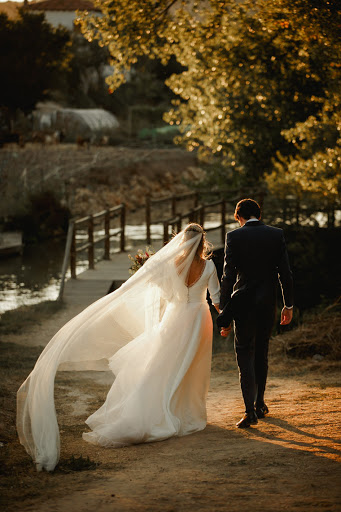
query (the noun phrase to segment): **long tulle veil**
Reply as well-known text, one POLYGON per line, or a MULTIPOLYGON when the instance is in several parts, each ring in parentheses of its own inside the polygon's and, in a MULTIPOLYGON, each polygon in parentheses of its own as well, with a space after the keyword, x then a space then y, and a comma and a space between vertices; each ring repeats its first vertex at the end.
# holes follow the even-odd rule
POLYGON ((154 328, 160 321, 169 302, 186 300, 187 289, 185 285, 186 277, 202 237, 201 233, 190 231, 182 231, 177 235, 164 247, 149 259, 142 268, 117 290, 93 303, 59 330, 40 355, 33 370, 17 392, 17 429, 20 441, 35 462, 38 470, 45 469, 52 472, 58 462, 60 451, 60 440, 54 400, 54 383, 55 375, 58 370, 108 370, 108 360, 119 350, 140 335, 154 328))

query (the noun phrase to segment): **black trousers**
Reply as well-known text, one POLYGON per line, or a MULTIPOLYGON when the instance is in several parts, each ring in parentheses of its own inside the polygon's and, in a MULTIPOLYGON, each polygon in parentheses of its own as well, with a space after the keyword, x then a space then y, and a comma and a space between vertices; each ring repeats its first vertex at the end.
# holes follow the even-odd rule
POLYGON ((245 411, 250 412, 254 410, 255 404, 262 405, 264 402, 264 394, 266 385, 268 370, 268 355, 269 341, 275 319, 276 309, 276 301, 270 303, 260 304, 240 312, 234 319, 235 335, 235 349, 236 357, 239 369, 241 389, 245 405, 245 411))

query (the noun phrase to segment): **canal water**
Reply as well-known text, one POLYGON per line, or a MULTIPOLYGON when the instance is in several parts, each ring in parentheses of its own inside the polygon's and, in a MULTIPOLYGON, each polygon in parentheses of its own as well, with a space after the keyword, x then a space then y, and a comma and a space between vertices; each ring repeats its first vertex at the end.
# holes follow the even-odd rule
MULTIPOLYGON (((46 242, 24 247, 23 254, 0 259, 0 315, 6 311, 14 309, 24 305, 32 305, 47 300, 55 300, 58 296, 61 277, 61 270, 64 256, 65 240, 50 240, 46 242)), ((126 240, 127 260, 129 251, 133 246, 145 248, 145 226, 126 225, 126 240)), ((86 253, 78 253, 77 258, 77 273, 83 272, 87 267, 86 253)), ((158 225, 151 225, 153 241, 161 240, 163 235, 162 226, 158 225)), ((117 251, 119 246, 119 238, 112 240, 111 247, 112 252, 117 251)), ((100 246, 95 252, 95 259, 102 259, 103 250, 100 246)), ((80 233, 78 239, 80 243, 87 237, 86 233, 80 233)), ((97 232, 96 237, 104 236, 104 232, 97 232)), ((71 277, 68 272, 67 277, 71 277)))
MULTIPOLYGON (((0 315, 6 311, 15 309, 21 306, 35 304, 47 300, 55 300, 58 296, 61 277, 61 270, 64 256, 65 240, 50 240, 43 243, 24 247, 23 254, 9 257, 5 259, 0 259, 0 315)), ((146 225, 136 225, 125 225, 126 238, 125 242, 127 254, 127 262, 129 265, 128 256, 131 247, 145 249, 146 225)), ((152 240, 155 244, 154 250, 162 245, 163 233, 163 226, 159 224, 151 225, 152 240)), ((87 263, 86 252, 77 254, 77 274, 88 268, 87 263)), ((219 225, 219 218, 213 214, 205 223, 205 228, 211 228, 219 225)), ((95 261, 103 258, 103 241, 95 251, 95 261)), ((119 250, 119 237, 111 241, 111 253, 119 250)), ((82 244, 86 241, 87 233, 80 232, 77 236, 78 243, 82 244)), ((214 237, 212 241, 219 236, 218 232, 214 235, 208 232, 208 239, 214 237)), ((97 231, 95 238, 103 236, 105 231, 97 231)), ((233 229, 236 224, 232 224, 227 227, 233 229)), ((67 278, 71 276, 68 270, 67 278)))
POLYGON ((7 310, 14 309, 24 305, 30 305, 49 299, 54 300, 58 294, 58 287, 60 280, 60 275, 64 251, 64 240, 51 240, 41 244, 24 247, 23 254, 0 259, 0 314, 7 310))

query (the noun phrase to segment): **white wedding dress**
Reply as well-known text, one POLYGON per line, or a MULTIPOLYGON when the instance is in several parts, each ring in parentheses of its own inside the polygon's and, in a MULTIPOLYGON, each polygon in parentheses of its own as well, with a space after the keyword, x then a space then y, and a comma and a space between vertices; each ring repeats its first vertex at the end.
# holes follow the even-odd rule
POLYGON ((144 333, 116 353, 110 360, 109 365, 116 378, 102 407, 85 421, 93 431, 82 435, 86 441, 104 446, 120 446, 129 444, 162 440, 174 436, 183 436, 205 428, 206 424, 206 400, 210 378, 212 339, 212 319, 206 299, 207 287, 214 303, 219 303, 219 284, 214 263, 208 260, 200 278, 190 287, 185 286, 181 300, 169 301, 161 322, 148 335, 144 333))
POLYGON ((219 303, 219 284, 214 263, 207 259, 201 276, 190 286, 186 285, 188 273, 202 235, 191 231, 190 239, 181 232, 170 243, 149 259, 141 269, 117 290, 91 305, 65 325, 52 339, 41 354, 32 372, 20 388, 17 397, 17 428, 20 440, 37 465, 37 469, 53 470, 59 459, 60 445, 59 432, 54 403, 54 378, 57 370, 112 370, 115 379, 104 404, 85 421, 92 431, 82 434, 86 441, 103 446, 115 447, 144 442, 158 441, 174 436, 183 436, 203 429, 206 424, 206 398, 209 386, 212 338, 212 320, 205 296, 208 287, 213 303, 219 303))

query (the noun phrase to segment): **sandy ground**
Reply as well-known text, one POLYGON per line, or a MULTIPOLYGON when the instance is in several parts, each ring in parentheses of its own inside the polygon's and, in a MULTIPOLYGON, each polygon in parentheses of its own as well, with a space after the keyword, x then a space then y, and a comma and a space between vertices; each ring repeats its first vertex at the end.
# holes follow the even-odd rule
POLYGON ((174 438, 166 441, 117 449, 106 449, 93 446, 83 441, 81 435, 86 429, 84 421, 104 400, 112 379, 110 372, 59 372, 56 382, 56 405, 61 434, 61 462, 53 473, 37 473, 27 454, 17 441, 15 430, 15 392, 32 367, 41 347, 33 345, 45 344, 60 326, 77 311, 61 310, 41 326, 35 326, 21 334, 5 336, 2 340, 2 380, 4 387, 0 395, 2 403, 1 428, 1 481, 4 510, 51 512, 68 511, 167 511, 238 511, 250 508, 254 511, 340 511, 341 458, 339 364, 335 362, 287 359, 282 353, 280 341, 273 339, 270 374, 267 395, 270 415, 248 430, 237 430, 235 424, 242 415, 242 403, 235 360, 231 347, 227 344, 225 352, 213 356, 211 386, 208 399, 208 426, 204 431, 182 438, 174 438), (83 471, 72 470, 70 456, 88 458, 93 466, 83 471))

